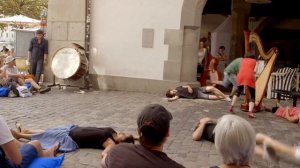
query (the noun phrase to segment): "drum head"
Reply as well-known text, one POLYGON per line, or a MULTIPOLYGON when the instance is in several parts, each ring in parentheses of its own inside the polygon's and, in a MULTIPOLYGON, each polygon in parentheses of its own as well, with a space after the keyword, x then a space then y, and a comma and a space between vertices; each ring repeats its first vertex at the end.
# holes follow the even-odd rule
POLYGON ((52 60, 51 67, 52 71, 57 78, 63 79, 67 79, 71 77, 76 73, 79 68, 80 64, 80 53, 79 53, 73 48, 62 48, 56 52, 52 60))

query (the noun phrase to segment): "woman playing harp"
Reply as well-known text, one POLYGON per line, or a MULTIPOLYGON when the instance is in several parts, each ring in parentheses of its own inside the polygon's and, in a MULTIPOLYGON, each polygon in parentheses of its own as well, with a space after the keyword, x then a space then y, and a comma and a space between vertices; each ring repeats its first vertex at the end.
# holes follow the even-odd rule
MULTIPOLYGON (((278 52, 277 48, 274 47, 268 50, 270 51, 266 52, 263 51, 265 51, 260 38, 256 33, 252 32, 245 31, 244 33, 245 37, 245 47, 246 51, 250 51, 250 46, 249 41, 252 45, 251 46, 251 50, 255 50, 252 48, 255 47, 258 51, 261 59, 263 59, 266 63, 263 70, 257 78, 256 76, 255 86, 256 84, 255 95, 255 105, 253 111, 254 112, 262 111, 261 110, 262 105, 263 107, 262 101, 265 94, 266 88, 270 77, 274 67, 275 61, 277 57, 278 52)), ((250 97, 249 91, 250 90, 246 89, 246 94, 245 101, 246 102, 241 105, 241 110, 244 111, 248 111, 249 107, 250 97)))
POLYGON ((255 118, 253 111, 255 103, 255 74, 257 67, 256 60, 254 54, 250 52, 248 52, 242 60, 241 63, 240 70, 237 76, 237 78, 238 92, 234 95, 232 100, 231 105, 229 108, 229 112, 233 113, 233 108, 238 98, 241 94, 243 91, 245 87, 247 87, 250 93, 250 96, 249 109, 247 114, 249 118, 255 118))

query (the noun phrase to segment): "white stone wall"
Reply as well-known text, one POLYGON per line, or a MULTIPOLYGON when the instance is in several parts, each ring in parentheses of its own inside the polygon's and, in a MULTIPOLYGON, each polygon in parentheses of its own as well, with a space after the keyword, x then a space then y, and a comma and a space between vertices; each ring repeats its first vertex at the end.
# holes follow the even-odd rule
POLYGON ((222 15, 212 14, 207 14, 202 16, 201 32, 200 37, 203 38, 201 37, 206 37, 208 36, 208 32, 212 32, 211 33, 226 19, 226 17, 222 15))
POLYGON ((92 0, 91 37, 90 73, 100 75, 120 76, 125 77, 163 80, 163 75, 164 61, 168 59, 168 45, 164 45, 165 29, 180 29, 181 13, 183 2, 183 0, 92 0), (148 32, 154 31, 154 38, 147 41, 153 41, 153 48, 142 48, 143 29, 147 29, 148 32))
POLYGON ((44 68, 45 80, 51 83, 53 79, 51 67, 51 62, 52 58, 59 49, 67 47, 73 47, 72 43, 76 43, 84 47, 85 41, 85 13, 86 9, 85 4, 85 0, 48 0, 48 18, 47 37, 46 37, 49 41, 49 58, 48 64, 44 68))

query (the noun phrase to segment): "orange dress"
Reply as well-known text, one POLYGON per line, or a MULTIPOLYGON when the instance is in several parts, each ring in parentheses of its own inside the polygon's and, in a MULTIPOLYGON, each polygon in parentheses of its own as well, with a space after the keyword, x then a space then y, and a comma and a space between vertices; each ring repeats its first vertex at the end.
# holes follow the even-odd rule
POLYGON ((256 60, 251 58, 243 58, 241 62, 240 69, 240 70, 237 76, 237 85, 240 86, 242 85, 247 86, 254 88, 255 88, 255 75, 254 71, 256 64, 256 60))
POLYGON ((287 111, 289 115, 289 116, 294 117, 292 116, 297 116, 300 112, 300 108, 298 107, 290 107, 292 108, 284 107, 280 107, 276 110, 275 115, 277 116, 285 118, 285 110, 289 110, 287 111))

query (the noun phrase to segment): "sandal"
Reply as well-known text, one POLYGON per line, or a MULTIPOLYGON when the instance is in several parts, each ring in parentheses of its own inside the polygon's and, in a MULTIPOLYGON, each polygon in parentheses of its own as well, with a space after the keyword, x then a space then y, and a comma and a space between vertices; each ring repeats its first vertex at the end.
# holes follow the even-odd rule
POLYGON ((234 114, 233 106, 230 106, 228 110, 228 112, 234 114))
POLYGON ((253 116, 255 115, 251 112, 248 112, 247 114, 249 118, 256 118, 256 116, 253 116))

